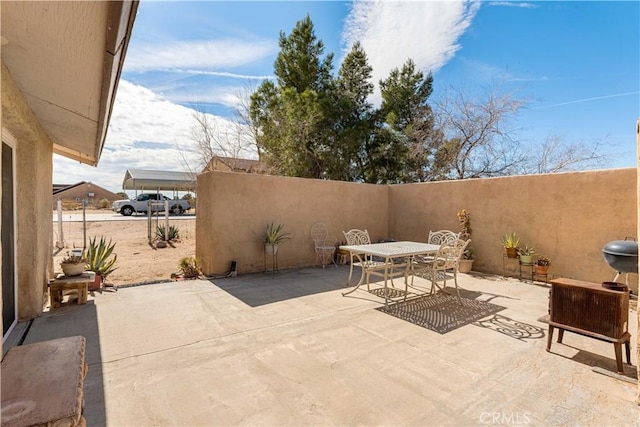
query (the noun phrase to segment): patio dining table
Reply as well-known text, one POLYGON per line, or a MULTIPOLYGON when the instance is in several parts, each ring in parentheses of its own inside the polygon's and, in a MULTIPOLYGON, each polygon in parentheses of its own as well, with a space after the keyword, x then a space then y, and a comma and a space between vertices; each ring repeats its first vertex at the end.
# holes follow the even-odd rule
MULTIPOLYGON (((384 286, 385 306, 388 306, 388 302, 389 296, 387 284, 388 279, 393 279, 393 268, 404 268, 403 274, 406 281, 411 271, 411 258, 415 256, 432 255, 436 255, 440 245, 419 242, 407 241, 398 241, 396 242, 388 242, 359 245, 341 245, 340 249, 351 252, 363 266, 366 265, 362 255, 367 255, 382 258, 384 259, 384 267, 376 269, 383 269, 384 286), (404 262, 396 263, 397 259, 404 259, 404 262)), ((365 281, 366 267, 363 267, 361 276, 359 281, 353 289, 348 292, 343 293, 343 296, 350 294, 359 288, 365 281)))

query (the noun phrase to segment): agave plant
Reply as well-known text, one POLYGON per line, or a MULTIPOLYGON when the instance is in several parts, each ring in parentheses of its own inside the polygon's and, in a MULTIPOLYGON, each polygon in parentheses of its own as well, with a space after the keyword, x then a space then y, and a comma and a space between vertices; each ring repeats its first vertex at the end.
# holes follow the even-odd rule
POLYGON ((156 229, 156 236, 159 240, 166 241, 171 241, 179 239, 179 228, 173 225, 169 225, 168 234, 164 225, 159 225, 156 229))
POLYGON ((265 234, 264 239, 264 243, 271 245, 282 243, 290 239, 292 234, 283 232, 284 225, 271 223, 267 225, 265 234))
POLYGON ((520 243, 520 237, 514 232, 510 233, 506 233, 502 238, 502 243, 505 248, 518 248, 520 243))
POLYGON ((86 270, 94 272, 104 280, 116 269, 114 266, 117 260, 117 254, 113 253, 116 243, 112 243, 111 239, 107 242, 104 236, 101 236, 100 241, 97 243, 97 237, 90 238, 90 243, 85 255, 86 263, 86 270))
POLYGON ((530 247, 527 245, 526 244, 524 248, 518 248, 518 254, 521 256, 531 256, 535 254, 535 251, 533 247, 530 247))

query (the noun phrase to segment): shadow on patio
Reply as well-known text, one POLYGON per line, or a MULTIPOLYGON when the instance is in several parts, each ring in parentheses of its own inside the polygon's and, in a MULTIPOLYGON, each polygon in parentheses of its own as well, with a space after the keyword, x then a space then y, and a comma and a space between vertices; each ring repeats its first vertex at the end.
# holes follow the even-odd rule
MULTIPOLYGON (((77 334, 86 335, 90 380, 85 383, 87 425, 481 425, 496 416, 524 420, 531 425, 628 425, 637 422, 636 385, 594 371, 616 372, 612 345, 567 332, 563 344, 556 344, 546 353, 546 324, 541 321, 548 308, 548 288, 507 279, 491 280, 464 275, 458 278, 471 311, 465 313, 441 296, 426 297, 399 311, 399 317, 383 312, 384 300, 363 289, 343 298, 342 293, 348 272, 345 268, 285 270, 275 275, 242 275, 235 278, 174 282, 120 289, 116 292, 93 295, 88 306, 46 315, 34 322, 26 340, 30 342, 77 334), (445 333, 426 327, 428 316, 417 312, 432 312, 445 333), (426 303, 429 297, 440 304, 426 303)), ((638 324, 635 311, 630 316, 630 331, 638 324)), ((634 367, 624 366, 630 380, 634 367)), ((637 363, 634 347, 632 363, 637 363)))
POLYGON ((209 281, 218 287, 249 306, 254 307, 316 294, 345 288, 347 275, 345 266, 338 268, 330 266, 324 269, 324 274, 321 274, 322 268, 290 269, 273 273, 269 272, 243 275, 239 278, 213 279, 209 281), (344 276, 342 280, 338 278, 344 276))

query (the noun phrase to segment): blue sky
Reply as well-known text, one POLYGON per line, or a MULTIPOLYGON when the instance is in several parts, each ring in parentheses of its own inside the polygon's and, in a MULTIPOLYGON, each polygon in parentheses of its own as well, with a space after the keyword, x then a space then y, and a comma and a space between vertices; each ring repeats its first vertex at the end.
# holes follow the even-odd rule
POLYGON ((367 52, 376 83, 410 56, 422 70, 434 72, 434 101, 450 87, 479 91, 496 81, 530 101, 518 118, 516 138, 534 149, 547 137, 556 135, 570 142, 600 140, 615 157, 610 167, 636 166, 635 122, 640 115, 640 3, 636 1, 619 2, 491 1, 474 2, 398 1, 369 2, 315 1, 304 2, 240 1, 159 2, 141 1, 103 155, 97 170, 54 156, 54 182, 70 183, 85 180, 119 191, 126 168, 137 168, 185 170, 183 158, 192 163, 194 154, 189 135, 193 122, 191 106, 196 102, 218 117, 219 129, 231 129, 231 110, 243 93, 273 75, 273 63, 278 52, 279 31, 289 34, 297 21, 310 14, 318 37, 324 41, 327 52, 333 52, 336 72, 349 45, 359 39, 367 52))

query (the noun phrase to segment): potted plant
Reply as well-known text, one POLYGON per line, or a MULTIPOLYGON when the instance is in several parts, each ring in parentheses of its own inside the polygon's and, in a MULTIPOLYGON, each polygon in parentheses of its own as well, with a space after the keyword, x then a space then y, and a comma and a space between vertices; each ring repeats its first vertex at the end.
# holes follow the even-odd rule
POLYGON ((550 262, 549 258, 543 255, 540 255, 536 261, 535 266, 535 271, 537 275, 547 275, 549 266, 550 266, 550 262))
POLYGON ((117 254, 112 253, 116 244, 111 242, 111 238, 108 243, 102 235, 100 241, 98 242, 96 237, 90 240, 86 255, 86 264, 87 270, 95 272, 96 278, 93 284, 90 283, 89 290, 95 290, 100 289, 101 285, 112 272, 117 268, 113 267, 117 260, 117 254))
POLYGON ((272 223, 267 225, 264 237, 264 241, 266 254, 271 255, 276 255, 278 250, 278 244, 288 241, 291 237, 291 233, 285 233, 283 230, 285 225, 272 223))
POLYGON ((460 236, 465 240, 469 239, 471 234, 470 217, 470 213, 465 209, 461 209, 457 214, 458 219, 461 230, 460 236))
POLYGON ((472 269, 473 260, 475 259, 476 253, 474 248, 467 248, 463 253, 462 257, 459 261, 459 267, 458 271, 462 273, 469 273, 472 269))
MULTIPOLYGON (((460 238, 464 240, 469 240, 471 235, 470 212, 465 209, 461 209, 457 214, 458 221, 461 229, 460 238)), ((475 259, 476 253, 474 248, 468 247, 463 253, 458 265, 458 271, 464 273, 469 273, 472 269, 473 260, 475 259)))
POLYGON ((73 249, 72 251, 68 251, 66 256, 63 259, 60 264, 63 271, 64 275, 69 277, 81 275, 85 269, 85 259, 83 255, 83 251, 80 249, 73 249))
POLYGON ((524 248, 518 248, 518 253, 520 257, 520 263, 523 264, 532 264, 533 262, 533 255, 535 254, 534 249, 533 247, 528 247, 526 244, 524 248))
POLYGON ((515 232, 505 234, 502 238, 502 244, 505 249, 508 258, 517 258, 518 254, 518 248, 520 243, 520 239, 515 232))

